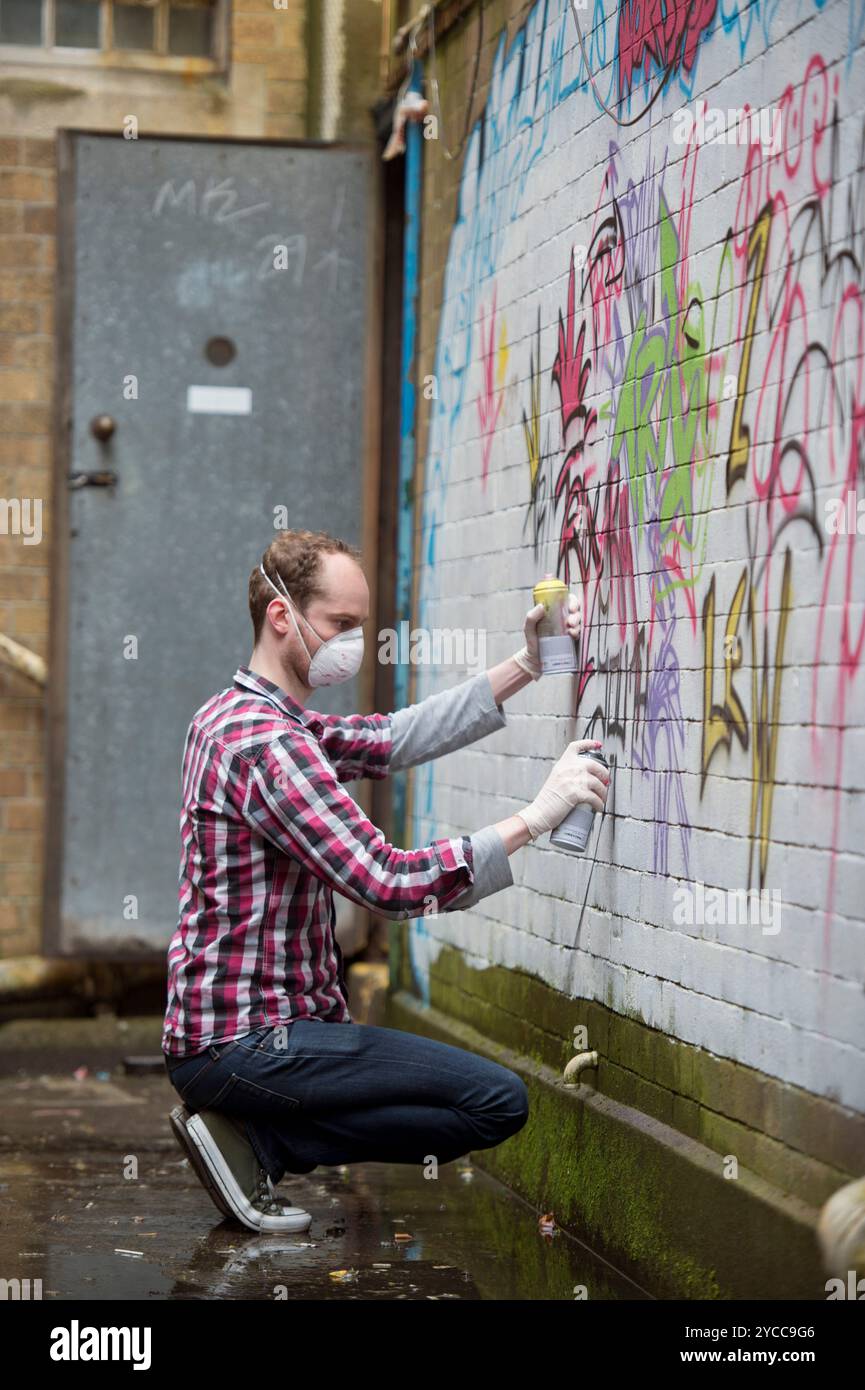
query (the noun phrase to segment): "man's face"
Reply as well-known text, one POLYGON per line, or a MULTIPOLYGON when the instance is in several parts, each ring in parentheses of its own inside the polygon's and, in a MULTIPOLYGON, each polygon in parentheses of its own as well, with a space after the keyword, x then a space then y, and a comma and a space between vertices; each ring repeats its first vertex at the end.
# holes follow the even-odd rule
POLYGON ((301 683, 308 688, 308 676, 310 661, 324 641, 338 634, 363 625, 369 618, 369 589, 362 570, 352 557, 339 553, 325 553, 320 556, 318 582, 321 596, 311 599, 304 613, 305 623, 296 609, 295 614, 306 650, 299 640, 290 618, 286 617, 285 633, 287 641, 282 654, 283 661, 301 683))

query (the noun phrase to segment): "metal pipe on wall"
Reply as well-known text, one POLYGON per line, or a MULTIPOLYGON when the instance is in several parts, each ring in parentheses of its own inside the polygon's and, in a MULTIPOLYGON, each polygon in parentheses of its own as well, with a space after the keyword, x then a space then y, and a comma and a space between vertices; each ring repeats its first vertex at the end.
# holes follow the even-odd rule
MULTIPOLYGON (((416 386, 415 381, 419 268, 423 138, 421 126, 416 122, 409 122, 406 132, 405 212, 400 411, 400 450, 398 480, 396 591, 396 629, 402 620, 410 621, 414 552, 414 490, 416 431, 416 386)), ((404 772, 394 779, 393 813, 395 831, 401 838, 405 835, 406 793, 406 776, 404 772)), ((408 704, 409 667, 403 662, 397 662, 394 676, 394 709, 408 704)), ((422 88, 423 65, 414 62, 408 90, 420 92, 422 88)))
POLYGON ((319 138, 329 141, 335 140, 339 132, 342 109, 342 90, 345 61, 344 0, 321 0, 322 6, 321 77, 321 108, 319 138))

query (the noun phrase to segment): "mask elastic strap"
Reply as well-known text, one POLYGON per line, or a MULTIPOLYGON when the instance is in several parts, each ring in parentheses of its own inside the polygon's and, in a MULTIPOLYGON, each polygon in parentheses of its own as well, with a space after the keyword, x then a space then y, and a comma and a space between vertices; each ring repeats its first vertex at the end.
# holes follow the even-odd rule
MULTIPOLYGON (((288 598, 289 602, 288 606, 290 615, 294 624, 298 637, 302 644, 307 655, 311 662, 312 656, 299 630, 294 612, 294 603, 284 584, 281 577, 277 572, 277 577, 282 585, 284 593, 282 593, 277 589, 264 570, 260 563, 259 569, 266 581, 280 599, 288 598)), ((311 624, 307 623, 313 632, 315 631, 311 624)), ((306 622, 307 620, 300 614, 301 618, 306 622)))

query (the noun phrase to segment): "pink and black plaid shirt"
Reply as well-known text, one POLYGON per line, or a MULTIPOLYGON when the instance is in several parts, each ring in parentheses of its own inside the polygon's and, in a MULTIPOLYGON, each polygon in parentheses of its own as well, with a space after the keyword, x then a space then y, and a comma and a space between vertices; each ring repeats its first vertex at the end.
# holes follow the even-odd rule
MULTIPOLYGON (((389 844, 341 784, 360 777, 385 778, 392 762, 391 715, 322 715, 303 707, 273 682, 241 665, 231 687, 212 697, 196 714, 188 730, 183 757, 179 922, 168 949, 168 997, 161 1049, 170 1056, 193 1053, 266 1025, 313 1017, 334 1022, 350 1022, 340 948, 335 940, 333 889, 377 913, 395 919, 421 915, 434 897, 437 911, 443 911, 473 883, 473 848, 470 836, 436 839, 427 847, 406 851, 389 844)), ((493 728, 504 719, 493 710, 493 728)))

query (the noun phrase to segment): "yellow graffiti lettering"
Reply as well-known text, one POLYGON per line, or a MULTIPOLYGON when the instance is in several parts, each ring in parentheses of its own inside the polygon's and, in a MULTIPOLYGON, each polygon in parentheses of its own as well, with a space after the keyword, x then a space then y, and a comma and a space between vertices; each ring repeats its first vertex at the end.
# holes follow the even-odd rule
POLYGON ((704 785, 709 766, 716 751, 722 745, 729 749, 734 732, 745 750, 749 746, 746 714, 733 683, 734 672, 742 665, 742 645, 737 634, 742 614, 747 584, 747 569, 740 577, 727 620, 724 641, 724 692, 722 704, 713 703, 715 638, 715 576, 711 580, 703 608, 704 650, 704 699, 701 767, 702 776, 701 789, 704 785))

